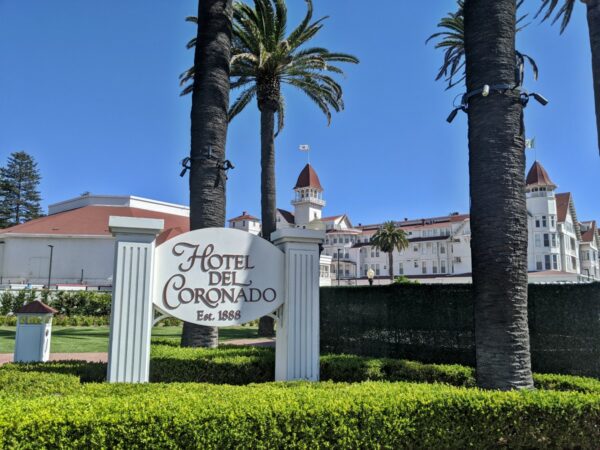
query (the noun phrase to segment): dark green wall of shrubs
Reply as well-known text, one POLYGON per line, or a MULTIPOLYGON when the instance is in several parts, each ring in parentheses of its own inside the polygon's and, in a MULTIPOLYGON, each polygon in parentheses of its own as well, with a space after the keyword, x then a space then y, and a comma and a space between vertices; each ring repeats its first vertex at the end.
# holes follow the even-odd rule
MULTIPOLYGON (((471 285, 389 285, 391 286, 321 288, 321 352, 326 353, 350 353, 368 356, 414 359, 425 362, 475 365, 473 310, 471 285)), ((537 372, 600 376, 600 283, 582 285, 529 285, 529 319, 533 370, 537 372)))

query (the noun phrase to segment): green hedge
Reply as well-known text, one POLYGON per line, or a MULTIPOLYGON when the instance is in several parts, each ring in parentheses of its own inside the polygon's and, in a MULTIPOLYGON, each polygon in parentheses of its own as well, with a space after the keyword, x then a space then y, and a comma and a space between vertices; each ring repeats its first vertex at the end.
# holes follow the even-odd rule
MULTIPOLYGON (((181 348, 161 340, 159 344, 152 345, 150 372, 151 382, 201 382, 238 385, 269 382, 274 380, 274 351, 270 348, 246 347, 223 347, 216 349, 201 349, 181 348)), ((474 369, 466 366, 442 364, 427 364, 414 361, 364 357, 353 355, 322 355, 321 360, 321 380, 338 382, 399 381, 429 383, 443 383, 459 387, 472 387, 476 386, 474 369)), ((11 364, 0 366, 0 375, 7 373, 32 375, 29 379, 43 383, 47 374, 71 375, 78 382, 101 382, 106 380, 106 364, 75 361, 62 361, 45 363, 11 364)), ((600 394, 600 380, 566 375, 534 374, 535 385, 538 389, 572 391, 600 394)), ((52 379, 45 388, 37 385, 36 389, 52 391, 52 379)), ((5 382, 0 376, 0 391, 5 382)), ((18 392, 22 388, 13 388, 18 392)))
MULTIPOLYGON (((326 353, 350 353, 368 356, 411 359, 434 363, 455 363, 469 365, 475 365, 473 325, 473 310, 471 285, 392 285, 388 286, 332 288, 321 288, 321 352, 326 353)), ((581 285, 529 285, 529 321, 533 370, 537 372, 574 374, 600 377, 600 283, 581 285)))
POLYGON ((188 384, 154 385, 85 385, 75 394, 28 399, 4 398, 0 404, 0 448, 123 448, 132 449, 165 448, 203 449, 248 448, 256 449, 293 448, 302 449, 325 448, 351 449, 364 448, 518 448, 596 448, 600 439, 600 395, 543 391, 501 393, 439 385, 371 382, 362 384, 304 383, 250 385, 245 387, 188 384))

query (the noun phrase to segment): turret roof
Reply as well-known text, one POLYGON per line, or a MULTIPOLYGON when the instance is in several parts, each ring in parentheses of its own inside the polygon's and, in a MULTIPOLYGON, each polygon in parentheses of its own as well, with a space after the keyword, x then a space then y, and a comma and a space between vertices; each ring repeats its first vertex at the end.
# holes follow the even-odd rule
POLYGON ((526 186, 549 186, 556 189, 556 186, 551 180, 547 172, 543 166, 537 161, 535 161, 530 170, 527 176, 526 181, 526 186))
POLYGON ((310 187, 323 191, 318 175, 310 164, 307 164, 303 169, 300 174, 295 185, 294 189, 310 187))

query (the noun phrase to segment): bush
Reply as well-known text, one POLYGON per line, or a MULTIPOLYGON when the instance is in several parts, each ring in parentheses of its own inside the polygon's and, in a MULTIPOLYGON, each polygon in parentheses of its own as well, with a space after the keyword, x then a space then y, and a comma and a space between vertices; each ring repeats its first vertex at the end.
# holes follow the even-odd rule
POLYGON ((491 392, 440 385, 371 382, 359 384, 308 383, 270 384, 245 386, 185 385, 85 385, 78 393, 64 397, 43 397, 24 400, 7 397, 0 405, 0 448, 121 448, 134 449, 157 448, 246 448, 261 449, 284 448, 333 448, 346 449, 369 448, 537 448, 595 448, 600 440, 600 396, 591 394, 539 391, 535 392, 491 392))
MULTIPOLYGON (((269 382, 274 380, 274 363, 275 355, 273 349, 256 347, 223 347, 216 349, 204 349, 180 348, 178 340, 161 339, 153 340, 150 369, 150 381, 155 382, 201 382, 238 385, 269 382)), ((321 360, 321 380, 339 382, 396 381, 427 383, 443 383, 459 387, 472 387, 476 385, 474 368, 457 365, 428 364, 412 361, 383 358, 372 358, 350 355, 322 355, 321 360)), ((80 361, 62 361, 58 362, 22 364, 8 364, 0 367, 0 372, 9 371, 41 374, 46 373, 56 373, 76 376, 83 382, 105 382, 107 369, 105 363, 88 363, 80 361)), ((550 374, 534 374, 535 385, 538 389, 549 390, 571 391, 600 394, 600 380, 582 377, 550 374)))
POLYGON ((82 361, 55 361, 57 362, 37 363, 17 363, 7 364, 0 366, 0 374, 7 373, 31 375, 32 379, 38 379, 43 380, 50 375, 59 374, 67 376, 71 376, 76 379, 78 383, 97 382, 101 382, 106 380, 107 364, 82 361))
POLYGON ((274 354, 273 349, 253 347, 228 347, 224 346, 218 349, 179 348, 177 340, 164 346, 153 344, 151 352, 150 379, 154 382, 207 382, 217 384, 232 384, 236 385, 272 381, 274 377, 274 354))
POLYGON ((73 393, 80 389, 80 378, 76 376, 57 373, 44 373, 41 377, 39 373, 16 370, 4 370, 0 372, 0 398, 7 396, 17 395, 26 398, 53 395, 64 395, 73 393))

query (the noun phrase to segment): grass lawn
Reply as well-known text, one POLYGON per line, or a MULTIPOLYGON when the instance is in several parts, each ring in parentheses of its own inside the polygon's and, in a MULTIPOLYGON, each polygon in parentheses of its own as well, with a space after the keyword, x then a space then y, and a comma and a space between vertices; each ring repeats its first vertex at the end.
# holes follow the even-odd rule
MULTIPOLYGON (((109 326, 95 327, 63 327, 57 326, 52 329, 51 350, 52 353, 75 353, 108 352, 108 346, 109 326)), ((257 337, 257 327, 243 327, 220 328, 219 332, 219 339, 221 342, 233 339, 240 339, 253 338, 257 337)), ((0 327, 0 353, 12 353, 14 350, 14 346, 16 327, 0 327)), ((182 327, 154 327, 151 335, 156 338, 166 338, 179 339, 181 334, 182 327)))

